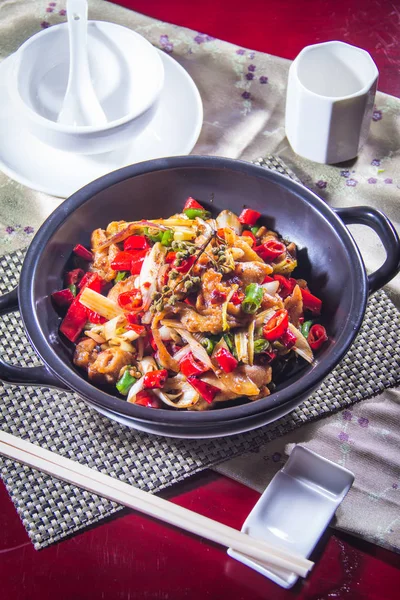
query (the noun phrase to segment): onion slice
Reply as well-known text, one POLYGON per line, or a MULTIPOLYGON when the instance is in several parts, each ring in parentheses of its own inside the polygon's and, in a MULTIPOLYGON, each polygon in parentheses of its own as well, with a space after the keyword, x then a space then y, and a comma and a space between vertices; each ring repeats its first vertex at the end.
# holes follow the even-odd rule
POLYGON ((296 337, 296 342, 292 349, 305 360, 310 363, 312 363, 314 358, 312 350, 308 343, 306 339, 298 329, 291 323, 289 323, 289 329, 296 337))

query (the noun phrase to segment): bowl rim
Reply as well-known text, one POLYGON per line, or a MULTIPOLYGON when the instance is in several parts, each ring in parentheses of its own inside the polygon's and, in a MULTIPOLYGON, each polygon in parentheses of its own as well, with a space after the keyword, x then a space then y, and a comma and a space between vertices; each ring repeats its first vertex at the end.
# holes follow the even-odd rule
POLYGON ((68 23, 62 23, 54 25, 39 32, 30 37, 17 49, 15 53, 10 75, 13 83, 8 88, 9 92, 17 103, 19 107, 36 125, 59 134, 72 134, 75 136, 106 132, 120 127, 138 118, 146 112, 157 100, 162 90, 164 83, 164 69, 161 58, 157 49, 144 37, 135 31, 129 28, 119 24, 106 21, 92 20, 88 20, 88 33, 91 24, 100 25, 100 29, 109 27, 123 29, 127 31, 135 38, 148 47, 153 55, 155 63, 159 70, 159 74, 154 80, 158 80, 158 85, 154 90, 147 102, 134 111, 130 112, 122 117, 108 122, 104 125, 97 126, 89 125, 79 126, 60 124, 39 114, 27 105, 20 94, 18 84, 19 69, 21 65, 21 60, 22 52, 32 45, 37 43, 40 38, 50 35, 57 35, 53 32, 68 28, 68 23))
POLYGON ((28 337, 39 356, 54 375, 70 389, 89 401, 115 413, 145 422, 160 422, 171 425, 195 427, 220 420, 224 422, 257 414, 290 403, 296 397, 303 398, 312 392, 340 361, 349 349, 362 323, 368 297, 367 277, 360 252, 345 224, 329 206, 313 192, 282 174, 245 161, 220 157, 192 155, 157 159, 128 166, 108 174, 88 184, 65 201, 48 217, 38 231, 28 249, 22 268, 19 289, 20 311, 28 337), (341 343, 333 346, 328 361, 315 361, 313 368, 302 374, 298 380, 264 398, 251 403, 208 411, 173 411, 165 409, 154 410, 128 403, 97 388, 64 362, 52 349, 42 332, 36 312, 33 285, 39 260, 52 236, 73 211, 90 200, 93 196, 121 182, 134 177, 165 170, 174 170, 188 168, 231 170, 258 178, 271 180, 311 204, 321 216, 334 226, 351 257, 354 275, 352 309, 347 316, 346 327, 341 337, 341 343))

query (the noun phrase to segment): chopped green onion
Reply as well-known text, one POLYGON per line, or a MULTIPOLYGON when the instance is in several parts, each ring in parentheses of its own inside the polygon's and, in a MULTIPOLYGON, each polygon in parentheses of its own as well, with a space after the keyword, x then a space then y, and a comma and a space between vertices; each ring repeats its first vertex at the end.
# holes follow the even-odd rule
POLYGON ((149 231, 150 228, 145 226, 144 231, 145 236, 149 238, 152 242, 156 243, 161 241, 163 234, 163 232, 161 231, 157 232, 157 234, 150 234, 149 231))
POLYGON ((185 210, 184 209, 184 214, 190 219, 194 219, 197 217, 203 219, 209 218, 210 214, 210 213, 206 211, 201 209, 190 208, 185 210))
POLYGON ((232 334, 227 333, 223 335, 223 337, 230 351, 232 352, 234 351, 234 347, 233 338, 232 334))
POLYGON ((211 355, 213 351, 215 344, 211 339, 207 338, 206 338, 201 342, 202 346, 206 349, 208 355, 211 355))
POLYGON ((303 336, 304 336, 307 340, 310 329, 313 324, 313 321, 311 320, 307 320, 309 321, 305 321, 301 326, 301 328, 300 330, 303 336))
POLYGON ((170 246, 174 238, 174 234, 173 231, 169 230, 162 232, 161 243, 164 246, 170 246))
POLYGON ((251 283, 246 287, 245 292, 245 298, 242 303, 241 307, 244 312, 248 314, 253 314, 257 311, 261 304, 263 297, 263 288, 259 285, 255 283, 251 283))
POLYGON ((74 296, 75 298, 77 294, 77 286, 74 284, 69 285, 68 287, 74 296))
POLYGON ((254 352, 255 354, 259 354, 263 352, 268 349, 270 345, 267 339, 258 339, 254 341, 254 352))
POLYGON ((116 283, 125 279, 125 278, 128 273, 128 271, 118 271, 116 276, 114 280, 115 284, 116 283))
POLYGON ((250 231, 254 234, 252 235, 256 235, 259 229, 259 226, 254 226, 250 228, 250 231))
POLYGON ((131 376, 129 372, 129 367, 128 367, 121 378, 119 380, 116 385, 117 390, 123 395, 127 395, 132 385, 137 382, 136 378, 131 376))

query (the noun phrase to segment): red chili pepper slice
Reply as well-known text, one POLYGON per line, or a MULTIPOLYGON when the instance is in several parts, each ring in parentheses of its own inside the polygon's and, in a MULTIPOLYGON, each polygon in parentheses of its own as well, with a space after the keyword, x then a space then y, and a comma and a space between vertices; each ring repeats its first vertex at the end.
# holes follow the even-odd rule
POLYGON ((124 251, 141 250, 148 250, 151 246, 147 239, 144 235, 133 235, 129 237, 124 241, 124 251))
POLYGON ((78 268, 66 273, 65 278, 65 284, 66 286, 73 285, 77 285, 84 275, 84 271, 82 269, 78 268))
POLYGON ((263 337, 269 341, 273 341, 278 339, 284 334, 288 327, 288 312, 284 309, 279 309, 269 320, 264 326, 263 331, 263 337))
POLYGON ((234 356, 227 350, 222 347, 215 353, 215 358, 222 370, 228 373, 232 372, 238 364, 238 362, 234 356))
POLYGON ((186 379, 192 386, 202 397, 207 403, 211 404, 217 394, 222 390, 201 380, 194 376, 191 376, 186 379))
POLYGON ((208 367, 195 358, 191 352, 187 353, 179 364, 181 373, 187 377, 201 374, 209 370, 208 367))
POLYGON ((240 291, 236 291, 232 296, 231 298, 231 302, 235 305, 237 305, 241 304, 245 297, 245 295, 244 293, 240 291))
POLYGON ((141 314, 139 313, 130 313, 126 315, 125 315, 127 320, 129 324, 136 325, 141 325, 141 314))
POLYGON ((136 397, 135 404, 151 408, 160 409, 161 407, 161 401, 152 393, 148 391, 144 390, 139 392, 136 397))
POLYGON ((280 340, 284 346, 288 349, 292 348, 295 344, 297 340, 296 336, 288 329, 287 329, 281 337, 280 340))
POLYGON ((210 298, 211 304, 221 304, 225 301, 227 297, 226 293, 217 289, 214 289, 211 293, 210 298))
POLYGON ((248 230, 246 230, 242 232, 242 236, 251 238, 253 240, 253 244, 256 244, 257 242, 255 235, 250 231, 248 230))
POLYGON ((122 293, 118 295, 118 303, 123 309, 128 311, 132 311, 136 309, 141 306, 143 301, 141 291, 138 289, 133 289, 122 293))
POLYGON ((85 260, 90 262, 93 261, 93 256, 92 252, 87 249, 82 245, 78 244, 73 248, 73 252, 78 256, 85 260))
POLYGON ((132 275, 136 275, 140 274, 143 263, 146 255, 148 251, 146 250, 140 250, 135 253, 131 263, 130 270, 132 275))
POLYGON ((144 375, 144 386, 149 389, 162 388, 165 384, 168 377, 168 373, 167 369, 162 369, 160 370, 156 370, 149 372, 144 375))
POLYGON ((88 321, 89 321, 94 324, 101 324, 106 323, 107 319, 103 317, 96 312, 90 309, 86 308, 87 316, 88 321))
POLYGON ((287 297, 292 293, 294 288, 297 283, 296 279, 292 278, 288 278, 282 275, 274 275, 273 278, 274 280, 278 281, 280 285, 279 294, 283 299, 287 297))
POLYGON ((184 211, 188 209, 196 209, 204 211, 205 210, 204 207, 193 198, 192 197, 188 197, 188 198, 186 201, 183 209, 184 211))
POLYGON ((254 248, 255 251, 264 261, 273 260, 280 256, 286 249, 284 244, 276 240, 271 239, 264 243, 254 248))
POLYGON ((263 285, 265 283, 273 282, 274 281, 274 277, 272 277, 268 275, 267 274, 264 278, 263 283, 262 281, 263 285))
POLYGON ((318 324, 314 324, 310 329, 308 336, 308 342, 312 350, 318 350, 328 338, 325 327, 318 324))
POLYGON ((51 296, 54 301, 58 306, 63 308, 66 307, 70 306, 74 299, 75 298, 72 292, 69 288, 68 288, 52 293, 51 296))
POLYGON ((155 343, 153 335, 151 331, 147 331, 148 341, 148 342, 155 353, 158 352, 158 348, 156 343, 155 343))
POLYGON ((251 226, 254 226, 257 220, 261 217, 261 213, 257 211, 250 209, 243 209, 240 215, 239 216, 239 221, 243 224, 251 226))
POLYGON ((139 336, 143 334, 146 330, 145 326, 137 324, 128 323, 126 326, 126 329, 129 330, 135 331, 139 336))
POLYGON ((308 310, 314 314, 319 315, 321 312, 322 305, 322 301, 318 298, 305 289, 301 288, 301 292, 303 301, 303 308, 308 310))
POLYGON ((76 342, 87 321, 87 309, 81 304, 77 298, 75 298, 68 310, 60 326, 60 331, 72 342, 76 342))
POLYGON ((116 255, 114 259, 111 263, 111 268, 116 271, 130 271, 134 254, 130 252, 122 251, 116 255))
POLYGON ((190 306, 191 306, 195 307, 196 305, 197 296, 192 294, 192 295, 187 296, 184 300, 184 302, 190 306))
POLYGON ((175 267, 178 272, 183 273, 187 273, 196 261, 196 256, 192 254, 189 258, 182 260, 182 261, 180 265, 175 267))
POLYGON ((103 281, 97 273, 87 272, 81 280, 78 286, 80 290, 78 297, 79 297, 84 288, 88 287, 93 290, 99 293, 101 292, 102 284, 103 286, 103 281))
POLYGON ((170 251, 166 254, 165 261, 166 264, 170 264, 174 262, 176 258, 176 252, 170 251))

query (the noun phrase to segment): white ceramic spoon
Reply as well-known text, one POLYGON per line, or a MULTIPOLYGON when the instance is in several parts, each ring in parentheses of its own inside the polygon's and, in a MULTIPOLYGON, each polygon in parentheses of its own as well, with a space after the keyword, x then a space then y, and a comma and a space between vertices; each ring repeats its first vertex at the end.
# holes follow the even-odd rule
POLYGON ((94 90, 91 79, 87 51, 87 22, 88 8, 86 0, 67 0, 67 10, 70 52, 70 64, 68 86, 61 110, 58 116, 57 122, 64 125, 89 126, 103 125, 107 123, 107 119, 94 90))

